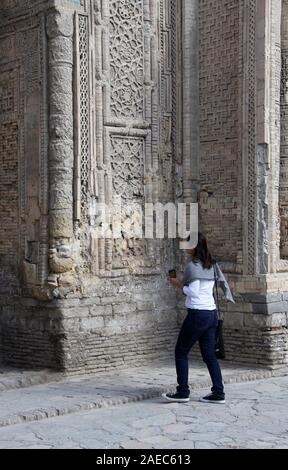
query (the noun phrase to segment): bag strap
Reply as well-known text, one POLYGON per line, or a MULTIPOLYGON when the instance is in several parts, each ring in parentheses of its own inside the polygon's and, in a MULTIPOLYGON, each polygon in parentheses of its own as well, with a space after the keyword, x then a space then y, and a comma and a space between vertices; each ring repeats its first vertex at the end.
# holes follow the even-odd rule
POLYGON ((218 317, 219 319, 223 319, 223 316, 222 316, 220 311, 219 296, 217 283, 216 268, 216 263, 214 263, 213 266, 214 272, 214 276, 216 291, 216 305, 218 313, 218 317))

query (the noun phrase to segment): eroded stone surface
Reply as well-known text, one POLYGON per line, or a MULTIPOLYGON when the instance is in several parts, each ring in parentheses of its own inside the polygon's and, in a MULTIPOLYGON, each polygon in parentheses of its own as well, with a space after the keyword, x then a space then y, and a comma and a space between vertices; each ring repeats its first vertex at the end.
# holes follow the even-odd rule
POLYGON ((160 398, 118 406, 108 409, 91 410, 64 417, 59 417, 39 422, 14 425, 0 429, 0 448, 16 449, 42 448, 127 449, 271 449, 288 449, 287 421, 288 377, 278 377, 258 381, 226 385, 227 404, 223 405, 208 404, 199 402, 198 397, 204 392, 193 390, 190 402, 183 404, 164 403, 160 398))

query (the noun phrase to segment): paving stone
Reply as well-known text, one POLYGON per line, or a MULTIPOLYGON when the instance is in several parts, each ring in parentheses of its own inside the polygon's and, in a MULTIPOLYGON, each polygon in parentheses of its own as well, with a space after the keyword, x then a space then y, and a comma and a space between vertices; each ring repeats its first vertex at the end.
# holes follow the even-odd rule
MULTIPOLYGON (((191 368, 193 383, 190 402, 184 404, 164 402, 159 396, 162 390, 173 388, 175 373, 173 364, 161 363, 153 366, 101 375, 87 379, 80 378, 70 379, 18 389, 7 390, 1 393, 0 410, 0 422, 4 427, 0 428, 0 448, 93 448, 97 449, 124 448, 155 449, 184 448, 262 448, 288 448, 287 422, 288 376, 283 376, 266 378, 261 380, 227 384, 225 387, 227 403, 220 406, 199 402, 199 397, 207 391, 200 390, 204 374, 208 374, 203 363, 195 363, 191 368), (156 398, 141 400, 151 395, 151 389, 156 398), (150 380, 153 385, 150 389, 146 384, 150 380)), ((250 376, 252 370, 229 365, 224 365, 223 374, 228 374, 232 377, 245 379, 250 376)), ((267 374, 267 370, 255 369, 254 374, 260 377, 267 374)))
MULTIPOLYGON (((104 373, 89 377, 77 377, 69 378, 57 375, 53 381, 43 384, 29 386, 31 379, 31 371, 26 374, 21 371, 2 370, 1 378, 8 387, 1 395, 0 418, 0 427, 29 420, 38 420, 56 416, 74 413, 83 410, 113 406, 126 403, 160 396, 163 391, 175 391, 176 376, 173 361, 154 361, 142 367, 119 371, 108 374, 104 373), (19 376, 21 380, 21 390, 19 390, 19 376)), ((265 369, 240 366, 223 362, 222 369, 225 384, 228 378, 230 383, 242 380, 248 380, 281 374, 284 370, 276 371, 270 371, 265 369)), ((208 393, 211 384, 207 370, 203 362, 194 360, 190 368, 191 400, 196 403, 201 395, 206 394, 201 389, 206 386, 208 393)), ((51 379, 55 375, 50 375, 43 371, 39 377, 39 381, 51 379)), ((254 390, 251 394, 251 398, 258 398, 261 393, 254 390)), ((179 404, 164 404, 171 409, 179 408, 179 404)), ((241 405, 234 404, 238 410, 241 414, 241 405)), ((33 371, 33 380, 37 379, 33 371)), ((271 381, 272 387, 275 382, 271 381)), ((181 404, 182 410, 185 405, 181 404)), ((229 396, 227 402, 229 406, 229 396)))
POLYGON ((217 447, 218 446, 210 442, 201 441, 199 442, 195 442, 195 449, 216 449, 217 447))

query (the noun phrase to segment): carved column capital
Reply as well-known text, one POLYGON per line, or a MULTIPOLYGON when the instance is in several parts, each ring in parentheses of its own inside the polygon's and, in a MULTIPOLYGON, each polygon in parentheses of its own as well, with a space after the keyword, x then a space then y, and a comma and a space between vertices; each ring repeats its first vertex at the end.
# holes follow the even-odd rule
POLYGON ((46 20, 47 27, 46 31, 49 39, 53 39, 59 36, 68 37, 72 37, 74 29, 73 24, 73 12, 69 11, 64 11, 59 9, 55 9, 48 13, 47 18, 47 22, 46 20))

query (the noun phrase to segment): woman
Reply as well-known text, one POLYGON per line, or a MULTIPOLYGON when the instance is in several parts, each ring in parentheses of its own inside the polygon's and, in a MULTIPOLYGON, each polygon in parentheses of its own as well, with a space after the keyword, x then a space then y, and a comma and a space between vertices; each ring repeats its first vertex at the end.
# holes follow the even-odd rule
POLYGON ((215 354, 216 329, 218 324, 218 315, 214 299, 213 292, 215 281, 219 283, 222 288, 227 300, 234 302, 232 295, 227 282, 217 263, 213 259, 208 249, 206 239, 203 234, 198 233, 198 244, 195 248, 186 252, 192 256, 192 260, 188 264, 184 276, 183 282, 176 278, 170 278, 171 283, 176 287, 182 289, 186 297, 185 305, 187 309, 188 313, 181 328, 175 350, 175 359, 178 385, 176 393, 172 394, 163 394, 162 397, 171 402, 188 402, 190 393, 188 382, 188 355, 193 345, 198 341, 202 357, 207 366, 213 385, 211 389, 212 393, 200 399, 201 402, 223 404, 225 403, 225 396, 222 378, 221 370, 215 354))

